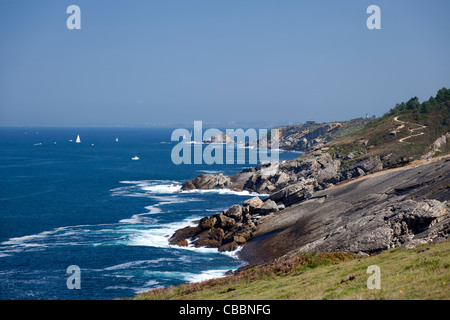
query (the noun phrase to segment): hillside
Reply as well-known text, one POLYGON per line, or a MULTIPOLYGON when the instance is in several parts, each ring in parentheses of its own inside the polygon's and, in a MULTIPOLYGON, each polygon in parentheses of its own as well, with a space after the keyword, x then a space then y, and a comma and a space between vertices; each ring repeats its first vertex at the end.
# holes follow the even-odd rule
MULTIPOLYGON (((431 97, 426 101, 420 103, 417 97, 413 97, 409 101, 398 103, 380 118, 376 119, 375 116, 366 119, 360 118, 349 120, 326 123, 311 123, 296 125, 275 127, 279 130, 279 148, 288 151, 296 151, 307 152, 321 150, 330 154, 335 158, 343 160, 348 154, 353 161, 369 157, 378 156, 383 156, 385 167, 394 166, 406 159, 418 159, 429 152, 429 156, 447 153, 450 149, 446 144, 449 137, 444 136, 450 132, 450 89, 442 88, 437 93, 435 97, 431 97), (433 145, 440 138, 444 140, 432 151, 433 145)), ((246 145, 257 146, 271 146, 271 132, 256 141, 250 141, 246 145)), ((232 139, 222 133, 227 143, 233 143, 232 139)), ((207 143, 214 142, 217 137, 203 141, 207 143)))
POLYGON ((320 124, 306 124, 290 126, 283 126, 275 128, 279 130, 280 136, 279 145, 280 149, 291 151, 298 151, 307 152, 319 148, 332 141, 343 137, 362 128, 375 119, 368 119, 358 118, 350 120, 320 124))
POLYGON ((399 103, 380 118, 367 123, 361 128, 354 130, 343 136, 332 139, 326 146, 325 151, 341 161, 344 166, 349 165, 362 159, 377 156, 382 157, 384 167, 391 167, 400 164, 406 160, 420 159, 428 153, 427 158, 448 153, 450 148, 447 142, 450 129, 450 89, 443 88, 437 92, 435 97, 421 103, 415 97, 406 102, 399 103), (442 140, 439 146, 435 147, 435 143, 438 139, 442 140))
MULTIPOLYGON (((360 118, 351 120, 320 124, 308 124, 278 127, 280 134, 280 148, 284 150, 293 150, 306 152, 316 150, 322 150, 341 160, 350 154, 351 162, 373 156, 383 156, 385 166, 395 165, 405 159, 418 159, 432 150, 434 142, 450 131, 450 89, 442 88, 437 93, 435 97, 431 97, 426 101, 420 103, 417 97, 413 97, 409 101, 398 103, 379 119, 371 118, 366 119, 360 118)), ((429 156, 444 154, 450 151, 450 147, 446 144, 447 136, 441 146, 437 147, 438 152, 431 152, 429 156)))
POLYGON ((354 254, 336 253, 321 254, 317 253, 303 254, 258 266, 250 266, 232 276, 202 282, 155 290, 135 296, 135 300, 160 300, 179 299, 192 300, 199 299, 218 300, 311 299, 378 299, 400 300, 421 299, 450 299, 449 283, 450 279, 450 241, 438 244, 422 245, 413 249, 396 248, 385 251, 380 254, 365 257, 354 254), (367 289, 367 283, 368 277, 367 270, 370 265, 377 265, 380 269, 381 289, 367 289))

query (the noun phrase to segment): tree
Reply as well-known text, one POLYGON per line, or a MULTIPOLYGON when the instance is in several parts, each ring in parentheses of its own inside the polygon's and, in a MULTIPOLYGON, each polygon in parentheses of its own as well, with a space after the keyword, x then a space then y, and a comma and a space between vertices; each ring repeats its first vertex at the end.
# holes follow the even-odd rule
POLYGON ((420 104, 418 98, 416 97, 412 97, 406 104, 406 106, 408 110, 418 110, 420 108, 420 104))

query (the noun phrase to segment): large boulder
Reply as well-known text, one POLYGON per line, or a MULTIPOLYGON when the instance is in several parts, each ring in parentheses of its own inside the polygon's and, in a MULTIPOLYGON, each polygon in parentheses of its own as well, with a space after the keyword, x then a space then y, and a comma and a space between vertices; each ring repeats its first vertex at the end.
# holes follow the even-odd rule
POLYGON ((203 230, 211 229, 216 223, 218 218, 212 217, 207 216, 207 217, 202 218, 199 223, 199 227, 203 230))
POLYGON ((178 230, 173 234, 169 240, 169 243, 172 245, 184 246, 188 246, 188 242, 187 240, 192 238, 198 233, 201 231, 201 228, 197 226, 197 227, 188 226, 186 227, 178 230))
POLYGON ((220 228, 213 228, 210 230, 204 231, 198 234, 196 240, 192 243, 197 247, 219 248, 222 244, 225 234, 224 230, 220 228))
POLYGON ((232 218, 227 216, 222 213, 217 214, 213 215, 217 220, 215 227, 218 228, 220 228, 224 230, 230 230, 235 229, 240 225, 232 218))
POLYGON ((371 157, 360 162, 356 164, 356 167, 360 168, 366 172, 374 172, 379 171, 383 169, 383 166, 381 160, 379 156, 375 156, 377 157, 371 157))
POLYGON ((270 195, 268 199, 273 201, 276 203, 281 203, 285 206, 289 206, 293 204, 304 200, 311 197, 313 190, 313 186, 308 183, 312 182, 310 180, 304 181, 286 187, 281 190, 270 195))
POLYGON ((227 188, 230 183, 229 179, 221 174, 214 175, 204 174, 200 174, 195 178, 182 184, 182 190, 204 189, 227 188))
POLYGON ((252 211, 255 209, 262 207, 264 203, 263 202, 259 197, 253 197, 243 202, 242 204, 244 207, 248 206, 250 211, 252 211))
POLYGON ((237 204, 231 207, 225 212, 225 216, 229 217, 233 219, 238 222, 241 221, 242 221, 243 217, 242 210, 242 206, 241 206, 237 204))
POLYGON ((278 207, 276 202, 268 198, 260 208, 254 210, 255 214, 265 215, 270 214, 270 213, 279 211, 278 207))
POLYGON ((379 171, 383 169, 383 165, 380 156, 372 157, 360 161, 353 165, 346 168, 342 171, 340 180, 346 180, 362 176, 366 174, 379 171))

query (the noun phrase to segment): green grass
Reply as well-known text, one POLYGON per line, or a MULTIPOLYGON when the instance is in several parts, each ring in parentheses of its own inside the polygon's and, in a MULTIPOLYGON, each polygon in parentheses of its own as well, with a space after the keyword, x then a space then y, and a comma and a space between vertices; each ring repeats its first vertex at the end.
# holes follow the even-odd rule
POLYGON ((448 284, 450 280, 450 241, 444 243, 423 245, 413 249, 396 248, 368 257, 359 257, 355 254, 343 253, 315 254, 301 254, 281 262, 272 263, 247 269, 236 275, 202 282, 155 290, 133 297, 133 299, 161 299, 218 300, 248 299, 257 300, 314 299, 312 300, 334 299, 450 299, 450 290, 448 284), (365 272, 370 265, 376 265, 380 267, 381 273, 381 289, 367 289, 367 280, 370 275, 365 272))

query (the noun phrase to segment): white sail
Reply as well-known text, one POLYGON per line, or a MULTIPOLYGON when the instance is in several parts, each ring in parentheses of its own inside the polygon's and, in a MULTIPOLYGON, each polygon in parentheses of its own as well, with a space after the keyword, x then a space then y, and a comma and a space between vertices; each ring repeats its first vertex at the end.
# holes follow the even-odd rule
POLYGON ((79 135, 78 134, 76 141, 76 143, 81 143, 81 140, 79 135))
POLYGON ((115 141, 118 142, 119 142, 119 140, 117 136, 115 141))

